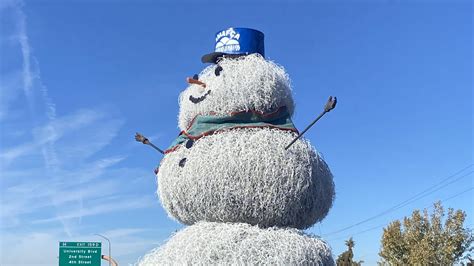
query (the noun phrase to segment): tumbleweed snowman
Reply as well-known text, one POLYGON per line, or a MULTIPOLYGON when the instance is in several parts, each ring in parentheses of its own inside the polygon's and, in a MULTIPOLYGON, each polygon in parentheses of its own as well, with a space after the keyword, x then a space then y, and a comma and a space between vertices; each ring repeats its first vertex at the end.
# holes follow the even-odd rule
POLYGON ((173 235, 164 245, 151 251, 140 260, 139 265, 178 264, 309 264, 330 265, 334 264, 329 246, 317 237, 305 234, 300 230, 308 228, 324 218, 332 205, 334 194, 333 177, 326 163, 310 144, 305 139, 298 139, 290 148, 284 149, 299 134, 291 119, 294 107, 289 78, 284 68, 264 58, 264 35, 259 31, 246 28, 230 28, 216 33, 215 52, 203 56, 202 61, 211 64, 198 75, 187 79, 189 85, 180 95, 179 127, 182 132, 166 151, 157 171, 159 197, 169 216, 189 226, 173 235))

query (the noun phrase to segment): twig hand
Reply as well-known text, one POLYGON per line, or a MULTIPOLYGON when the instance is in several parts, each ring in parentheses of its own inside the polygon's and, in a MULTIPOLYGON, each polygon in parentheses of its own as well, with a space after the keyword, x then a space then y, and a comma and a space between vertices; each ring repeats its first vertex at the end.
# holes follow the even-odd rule
POLYGON ((335 108, 337 103, 337 97, 334 97, 330 96, 324 108, 324 111, 327 112, 328 112, 335 108))
POLYGON ((138 142, 140 142, 146 145, 148 145, 152 147, 156 150, 162 154, 164 154, 164 151, 161 149, 157 147, 152 143, 144 136, 137 132, 135 136, 135 140, 138 142))
POLYGON ((135 140, 139 142, 142 142, 144 144, 148 144, 150 143, 148 139, 139 133, 137 132, 135 136, 135 140))

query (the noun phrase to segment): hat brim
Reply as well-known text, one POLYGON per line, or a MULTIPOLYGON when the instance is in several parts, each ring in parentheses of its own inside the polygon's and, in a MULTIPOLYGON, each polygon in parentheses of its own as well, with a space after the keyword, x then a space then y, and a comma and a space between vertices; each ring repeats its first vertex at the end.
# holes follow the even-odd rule
POLYGON ((225 57, 228 58, 239 58, 248 55, 248 53, 236 54, 231 54, 219 52, 212 52, 214 53, 207 54, 202 57, 201 60, 204 63, 212 63, 217 64, 221 58, 225 57))
POLYGON ((203 56, 202 55, 201 61, 204 63, 213 63, 215 64, 219 58, 226 54, 225 53, 219 52, 214 52, 207 54, 203 56))

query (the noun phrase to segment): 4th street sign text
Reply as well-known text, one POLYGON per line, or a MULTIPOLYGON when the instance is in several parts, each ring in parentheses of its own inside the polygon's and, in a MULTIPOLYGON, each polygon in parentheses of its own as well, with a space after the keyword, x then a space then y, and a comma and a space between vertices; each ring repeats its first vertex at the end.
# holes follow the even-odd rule
POLYGON ((101 266, 101 242, 59 242, 59 266, 76 266, 80 265, 95 266, 101 266))

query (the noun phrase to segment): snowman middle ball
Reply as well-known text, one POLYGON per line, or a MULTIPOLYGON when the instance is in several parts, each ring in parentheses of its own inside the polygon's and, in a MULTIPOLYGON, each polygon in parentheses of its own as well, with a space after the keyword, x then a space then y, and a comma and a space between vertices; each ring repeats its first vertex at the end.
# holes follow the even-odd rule
MULTIPOLYGON (((193 224, 199 221, 246 223, 263 227, 284 226, 304 229, 323 219, 332 205, 334 194, 334 187, 332 175, 327 165, 307 141, 299 140, 286 151, 285 147, 297 134, 293 132, 272 127, 243 127, 222 130, 175 146, 162 160, 158 174, 158 193, 168 214, 184 224, 193 224)), ((251 55, 236 59, 224 58, 219 64, 207 68, 199 75, 199 80, 205 83, 206 87, 197 84, 189 86, 180 96, 180 106, 179 125, 182 130, 187 130, 197 115, 227 116, 232 113, 241 112, 255 112, 261 114, 273 113, 283 108, 290 116, 293 111, 293 101, 288 77, 282 68, 258 55, 251 55), (215 68, 222 68, 221 73, 216 73, 215 68)))

